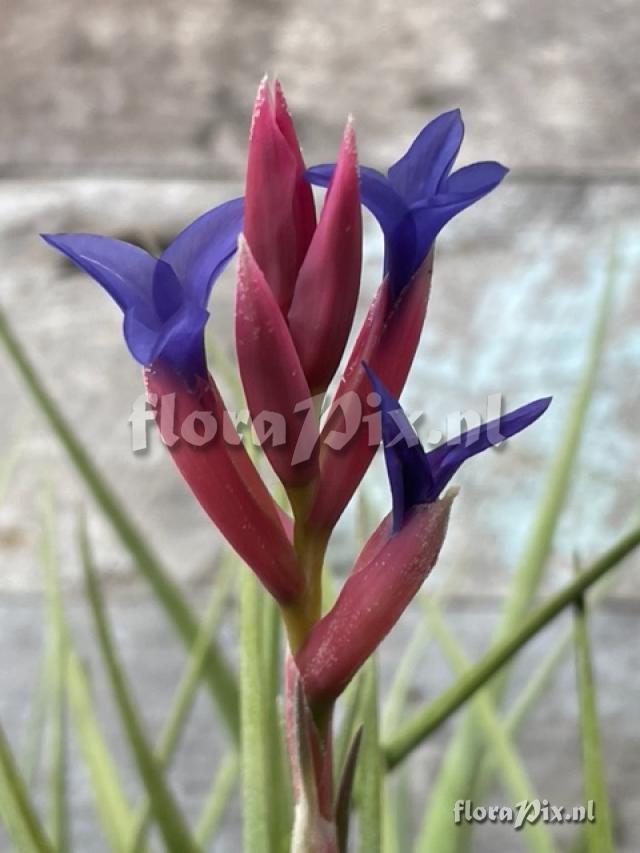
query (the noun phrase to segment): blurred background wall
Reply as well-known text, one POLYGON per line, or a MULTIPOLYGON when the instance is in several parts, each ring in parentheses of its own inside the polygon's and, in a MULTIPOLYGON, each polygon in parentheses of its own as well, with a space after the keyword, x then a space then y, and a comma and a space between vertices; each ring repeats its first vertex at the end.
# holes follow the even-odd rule
MULTIPOLYGON (((468 129, 460 163, 496 158, 513 169, 503 187, 450 225, 439 244, 430 315, 416 368, 403 399, 411 410, 426 412, 424 439, 452 413, 470 408, 485 411, 487 394, 502 393, 510 406, 550 393, 555 403, 542 422, 503 451, 474 460, 458 479, 463 489, 435 585, 450 583, 452 621, 473 654, 485 643, 544 482, 545 469, 566 420, 614 242, 617 254, 616 297, 605 354, 571 496, 552 551, 547 589, 567 580, 574 550, 591 559, 612 542, 638 510, 638 398, 640 247, 640 77, 638 4, 634 0, 433 2, 203 0, 82 3, 78 1, 2 0, 0 22, 0 300, 59 403, 126 504, 186 588, 198 592, 215 570, 219 540, 186 492, 156 441, 147 455, 131 454, 127 418, 141 387, 139 373, 122 346, 118 312, 92 283, 75 273, 36 238, 40 231, 86 230, 154 245, 161 244, 197 214, 241 190, 247 133, 254 91, 263 72, 277 73, 283 82, 309 164, 333 158, 347 114, 355 114, 361 162, 383 169, 398 157, 424 123, 440 112, 460 105, 468 129)), ((10 732, 19 732, 41 644, 40 575, 35 556, 42 480, 55 482, 67 596, 80 632, 86 631, 71 532, 82 489, 0 352, 0 438, 7 453, 17 441, 20 455, 0 512, 0 713, 10 732)), ((638 566, 633 563, 595 619, 597 660, 621 851, 637 851, 638 733, 629 691, 640 686, 631 646, 637 646, 638 566)), ((101 570, 110 582, 115 618, 151 724, 160 723, 181 655, 104 522, 90 514, 101 570), (152 645, 158 659, 141 654, 152 645)), ((550 800, 581 801, 570 661, 522 742, 537 786, 550 800)), ((206 784, 211 762, 200 750, 197 717, 176 781, 189 808, 206 784)), ((212 303, 212 332, 219 346, 229 353, 233 282, 231 272, 216 287, 212 303)), ((382 247, 375 225, 368 218, 363 307, 378 282, 382 247)), ((420 672, 416 700, 432 694, 451 676, 435 658, 420 672)), ((444 741, 436 739, 424 752, 415 787, 423 798, 444 741)), ((353 554, 349 516, 341 526, 332 557, 343 572, 353 554)), ((391 668, 416 616, 406 618, 382 659, 391 668)), ((478 833, 477 851, 506 849, 504 836, 489 828, 478 833)), ((389 503, 379 466, 368 482, 381 513, 389 503)), ((98 850, 87 805, 87 821, 76 828, 87 850, 98 850)), ((78 774, 76 797, 87 797, 78 774)))

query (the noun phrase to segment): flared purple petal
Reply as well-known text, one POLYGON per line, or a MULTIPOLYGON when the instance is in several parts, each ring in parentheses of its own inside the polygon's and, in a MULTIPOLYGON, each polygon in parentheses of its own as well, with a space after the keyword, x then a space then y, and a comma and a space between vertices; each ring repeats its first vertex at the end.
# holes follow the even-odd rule
POLYGON ((123 311, 135 306, 142 313, 150 308, 152 303, 152 284, 157 260, 141 248, 119 240, 91 234, 70 234, 45 234, 41 235, 45 241, 63 254, 100 284, 114 300, 123 311))
POLYGON ((206 308, 213 283, 237 249, 237 240, 243 225, 243 198, 236 198, 209 211, 201 216, 183 230, 161 255, 161 260, 167 262, 172 268, 187 294, 199 305, 206 308))
POLYGON ((385 387, 371 369, 364 365, 367 374, 376 393, 380 395, 381 428, 385 459, 393 502, 393 532, 397 532, 402 528, 411 509, 420 504, 431 503, 437 499, 465 460, 502 442, 534 423, 547 409, 551 401, 550 397, 539 399, 447 442, 426 454, 414 430, 398 402, 385 387))
MULTIPOLYGON (((447 177, 440 189, 439 193, 446 197, 452 195, 463 195, 474 202, 490 192, 502 181, 509 171, 506 167, 496 161, 483 161, 463 167, 447 177)), ((433 200, 438 204, 437 197, 433 200)))
POLYGON ((474 430, 468 431, 427 453, 426 458, 433 474, 435 488, 438 494, 444 489, 461 465, 469 458, 493 446, 497 445, 528 427, 538 419, 548 409, 552 398, 546 397, 532 402, 492 421, 481 425, 474 430))
POLYGON ((464 126, 459 109, 454 109, 437 117, 424 127, 407 151, 388 171, 388 177, 393 187, 407 203, 411 204, 425 200, 438 192, 442 181, 449 173, 458 154, 464 135, 464 126))

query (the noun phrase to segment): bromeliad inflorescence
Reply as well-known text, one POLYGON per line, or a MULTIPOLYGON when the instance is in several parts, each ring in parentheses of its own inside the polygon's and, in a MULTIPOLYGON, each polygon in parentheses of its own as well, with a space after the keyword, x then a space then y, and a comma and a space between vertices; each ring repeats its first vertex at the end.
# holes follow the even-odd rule
POLYGON ((449 220, 499 185, 507 170, 491 161, 452 171, 464 134, 459 111, 444 113, 424 128, 404 156, 384 174, 358 164, 353 124, 348 121, 335 164, 306 168, 280 85, 262 81, 251 123, 245 195, 209 211, 183 230, 158 259, 125 242, 87 234, 45 235, 45 239, 96 280, 124 311, 124 337, 134 358, 143 366, 148 402, 157 410, 171 406, 171 423, 190 427, 169 434, 164 417, 156 420, 177 467, 206 513, 278 602, 288 634, 285 695, 288 743, 297 806, 292 850, 338 852, 331 752, 331 717, 335 700, 400 617, 436 562, 443 543, 455 490, 445 489, 464 460, 526 428, 544 412, 550 401, 543 398, 425 453, 398 402, 414 358, 425 319, 431 283, 434 239, 449 220), (204 338, 211 287, 237 249, 235 327, 237 361, 252 423, 267 459, 288 495, 290 515, 278 506, 243 444, 207 365, 204 338), (362 549, 332 609, 322 615, 321 596, 324 555, 331 533, 371 463, 378 444, 370 440, 372 417, 380 424, 393 506, 362 549), (323 401, 343 359, 358 301, 362 261, 362 204, 376 216, 385 237, 383 278, 360 329, 322 418, 323 401), (320 214, 316 215, 312 184, 328 188, 320 214))

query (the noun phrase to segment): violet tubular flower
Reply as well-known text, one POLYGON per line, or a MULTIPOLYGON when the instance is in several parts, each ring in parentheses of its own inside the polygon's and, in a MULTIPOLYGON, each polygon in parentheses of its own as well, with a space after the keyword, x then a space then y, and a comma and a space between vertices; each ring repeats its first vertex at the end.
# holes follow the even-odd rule
POLYGON ((232 200, 204 214, 180 233, 157 260, 139 247, 121 241, 90 234, 43 235, 44 239, 97 281, 124 312, 124 337, 134 359, 143 366, 148 400, 161 413, 165 403, 170 411, 170 423, 164 428, 162 415, 157 419, 163 438, 178 469, 207 514, 236 551, 244 558, 279 603, 287 605, 297 600, 304 586, 294 553, 275 504, 239 439, 231 443, 225 438, 233 428, 222 398, 206 367, 204 329, 208 316, 207 305, 212 285, 234 253, 242 226, 243 199, 232 200), (214 434, 205 443, 198 434, 191 441, 184 436, 184 424, 216 424, 214 434))
POLYGON ((191 386, 197 377, 207 378, 204 348, 204 328, 208 318, 207 305, 213 284, 235 252, 242 225, 243 200, 239 198, 225 203, 202 215, 181 232, 158 259, 137 246, 116 239, 90 234, 43 234, 43 238, 99 283, 124 312, 124 338, 134 359, 144 366, 149 366, 160 360, 167 364, 191 386))
MULTIPOLYGON (((425 126, 403 156, 390 167, 386 175, 370 167, 360 167, 360 191, 362 202, 378 220, 385 237, 385 252, 384 270, 387 274, 394 304, 427 256, 439 232, 453 217, 485 196, 501 182, 508 170, 499 163, 492 161, 474 163, 451 173, 464 136, 464 127, 460 112, 456 109, 442 114, 425 126)), ((307 169, 306 176, 310 183, 327 187, 335 168, 333 164, 323 164, 307 169)))
POLYGON ((398 401, 391 395, 371 369, 364 365, 375 392, 380 396, 381 426, 386 464, 393 502, 393 529, 396 534, 401 530, 411 510, 417 505, 432 503, 437 500, 457 471, 466 460, 515 435, 534 423, 548 409, 552 397, 541 398, 445 442, 429 452, 425 452, 413 428, 398 401))
MULTIPOLYGON (((426 314, 431 285, 434 240, 445 224, 457 214, 477 201, 498 185, 507 172, 506 168, 492 161, 473 164, 452 173, 452 168, 461 144, 464 130, 459 110, 453 110, 436 118, 423 129, 404 156, 390 167, 386 175, 368 167, 359 167, 360 200, 378 219, 385 237, 384 278, 366 316, 342 376, 321 433, 320 481, 309 522, 326 537, 344 510, 372 460, 375 450, 369 446, 366 429, 362 426, 343 449, 335 451, 326 440, 330 433, 347 433, 346 407, 360 407, 364 415, 372 413, 366 401, 370 385, 362 368, 362 361, 369 363, 393 394, 401 393, 418 346, 426 314)), ((336 165, 314 166, 305 173, 309 183, 326 187, 337 172, 336 165)))

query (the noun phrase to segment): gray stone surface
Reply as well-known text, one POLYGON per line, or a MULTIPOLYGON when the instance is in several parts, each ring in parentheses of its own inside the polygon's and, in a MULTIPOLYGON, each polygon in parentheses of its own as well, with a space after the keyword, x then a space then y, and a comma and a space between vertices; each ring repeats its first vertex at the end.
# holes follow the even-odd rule
POLYGON ((310 159, 325 158, 338 145, 340 125, 351 111, 356 114, 363 158, 382 165, 410 140, 427 116, 459 104, 471 130, 466 157, 501 158, 512 167, 542 170, 597 171, 639 167, 640 101, 637 4, 631 0, 577 2, 483 0, 477 3, 374 0, 346 0, 342 3, 232 0, 159 0, 114 0, 94 6, 70 0, 46 4, 35 0, 5 0, 0 38, 3 72, 0 78, 0 167, 6 174, 112 172, 240 176, 250 107, 258 78, 267 70, 281 75, 300 123, 301 135, 310 159))

